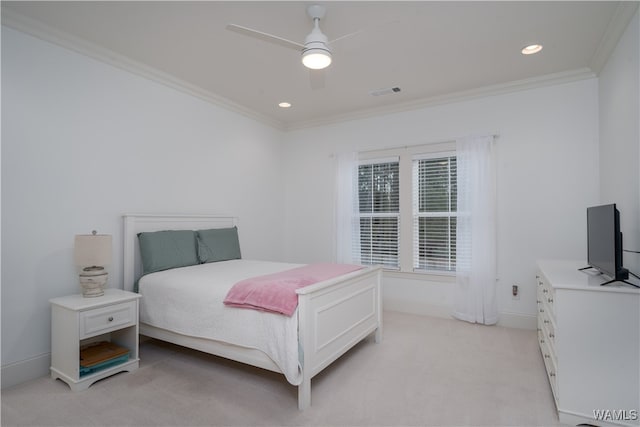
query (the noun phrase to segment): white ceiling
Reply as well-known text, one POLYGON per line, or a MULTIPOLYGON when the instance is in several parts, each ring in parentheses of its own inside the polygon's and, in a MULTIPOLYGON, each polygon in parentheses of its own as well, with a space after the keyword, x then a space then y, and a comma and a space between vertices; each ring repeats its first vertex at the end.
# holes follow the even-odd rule
POLYGON ((364 115, 409 108, 452 99, 571 79, 584 78, 598 73, 638 6, 638 2, 524 2, 364 2, 322 1, 328 11, 320 26, 330 40, 358 30, 365 30, 333 44, 333 64, 324 71, 324 87, 316 88, 323 81, 301 65, 299 52, 227 30, 225 25, 233 23, 301 42, 313 27, 305 8, 315 2, 214 2, 10 2, 2 1, 2 23, 121 66, 283 128, 293 128, 364 115), (519 49, 534 42, 544 44, 544 50, 537 55, 522 56, 519 49), (402 88, 400 93, 375 97, 368 94, 373 90, 395 86, 402 88), (290 101, 294 107, 284 110, 276 105, 281 101, 290 101))

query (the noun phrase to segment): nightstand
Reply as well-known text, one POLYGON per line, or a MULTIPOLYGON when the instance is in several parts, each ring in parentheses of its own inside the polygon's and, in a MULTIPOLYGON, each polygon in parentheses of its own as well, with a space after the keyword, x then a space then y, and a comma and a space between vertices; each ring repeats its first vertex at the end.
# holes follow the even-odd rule
POLYGON ((116 289, 108 288, 102 297, 86 298, 79 294, 51 299, 52 321, 51 378, 60 379, 67 383, 73 391, 85 390, 96 381, 123 371, 134 371, 139 367, 138 320, 138 304, 139 294, 116 289), (80 347, 102 341, 108 341, 129 350, 129 358, 120 363, 89 373, 82 373, 80 367, 80 347))

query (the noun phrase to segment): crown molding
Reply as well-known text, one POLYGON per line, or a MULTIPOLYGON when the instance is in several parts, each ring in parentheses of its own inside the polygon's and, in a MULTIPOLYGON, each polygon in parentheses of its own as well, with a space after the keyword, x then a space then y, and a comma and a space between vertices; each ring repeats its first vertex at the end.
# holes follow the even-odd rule
POLYGON ((481 98, 549 86, 567 83, 596 77, 595 73, 589 68, 578 69, 500 84, 487 86, 475 89, 426 98, 388 106, 374 108, 325 117, 308 121, 298 122, 286 126, 286 131, 295 130, 334 124, 342 122, 369 118, 377 116, 393 114, 456 102, 461 102, 481 98))
POLYGON ((156 82, 171 88, 198 98, 280 130, 286 130, 284 123, 250 109, 223 97, 137 61, 100 46, 64 32, 60 31, 40 22, 3 8, 1 21, 3 25, 89 57, 156 82))
POLYGON ((639 2, 620 2, 603 38, 591 61, 592 68, 583 68, 500 84, 487 86, 470 90, 429 97, 392 105, 361 110, 309 120, 287 123, 267 116, 156 69, 87 41, 50 27, 40 22, 3 8, 2 13, 2 24, 6 26, 106 63, 224 108, 282 131, 288 131, 315 127, 403 112, 445 104, 492 96, 597 77, 597 73, 601 70, 633 16, 638 6, 639 2))
POLYGON ((589 64, 590 68, 598 75, 601 72, 625 31, 637 10, 640 2, 636 1, 621 1, 618 4, 613 16, 607 26, 605 33, 598 46, 589 64))

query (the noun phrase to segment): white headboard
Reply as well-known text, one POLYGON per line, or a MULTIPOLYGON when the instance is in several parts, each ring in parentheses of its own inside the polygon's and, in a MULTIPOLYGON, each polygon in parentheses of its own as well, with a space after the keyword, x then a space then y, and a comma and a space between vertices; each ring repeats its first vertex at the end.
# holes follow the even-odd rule
POLYGON ((218 228, 226 228, 238 225, 238 218, 230 216, 210 215, 172 215, 128 214, 123 215, 124 225, 123 241, 124 243, 123 281, 124 290, 133 291, 135 282, 142 274, 142 264, 141 260, 137 234, 141 232, 145 232, 169 230, 192 230, 218 228))

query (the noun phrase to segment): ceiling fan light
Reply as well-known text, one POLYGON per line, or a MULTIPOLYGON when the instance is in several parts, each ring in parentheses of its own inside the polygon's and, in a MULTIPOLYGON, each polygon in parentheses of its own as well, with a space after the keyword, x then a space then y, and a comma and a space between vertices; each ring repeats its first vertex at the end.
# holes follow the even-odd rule
POLYGON ((314 69, 323 69, 329 66, 332 62, 332 58, 330 52, 320 49, 309 49, 304 52, 302 56, 302 62, 307 68, 314 69))
POLYGON ((305 45, 305 47, 302 52, 302 62, 307 68, 314 69, 322 69, 327 67, 331 64, 332 60, 331 52, 326 43, 326 37, 321 33, 312 33, 307 38, 305 45))

